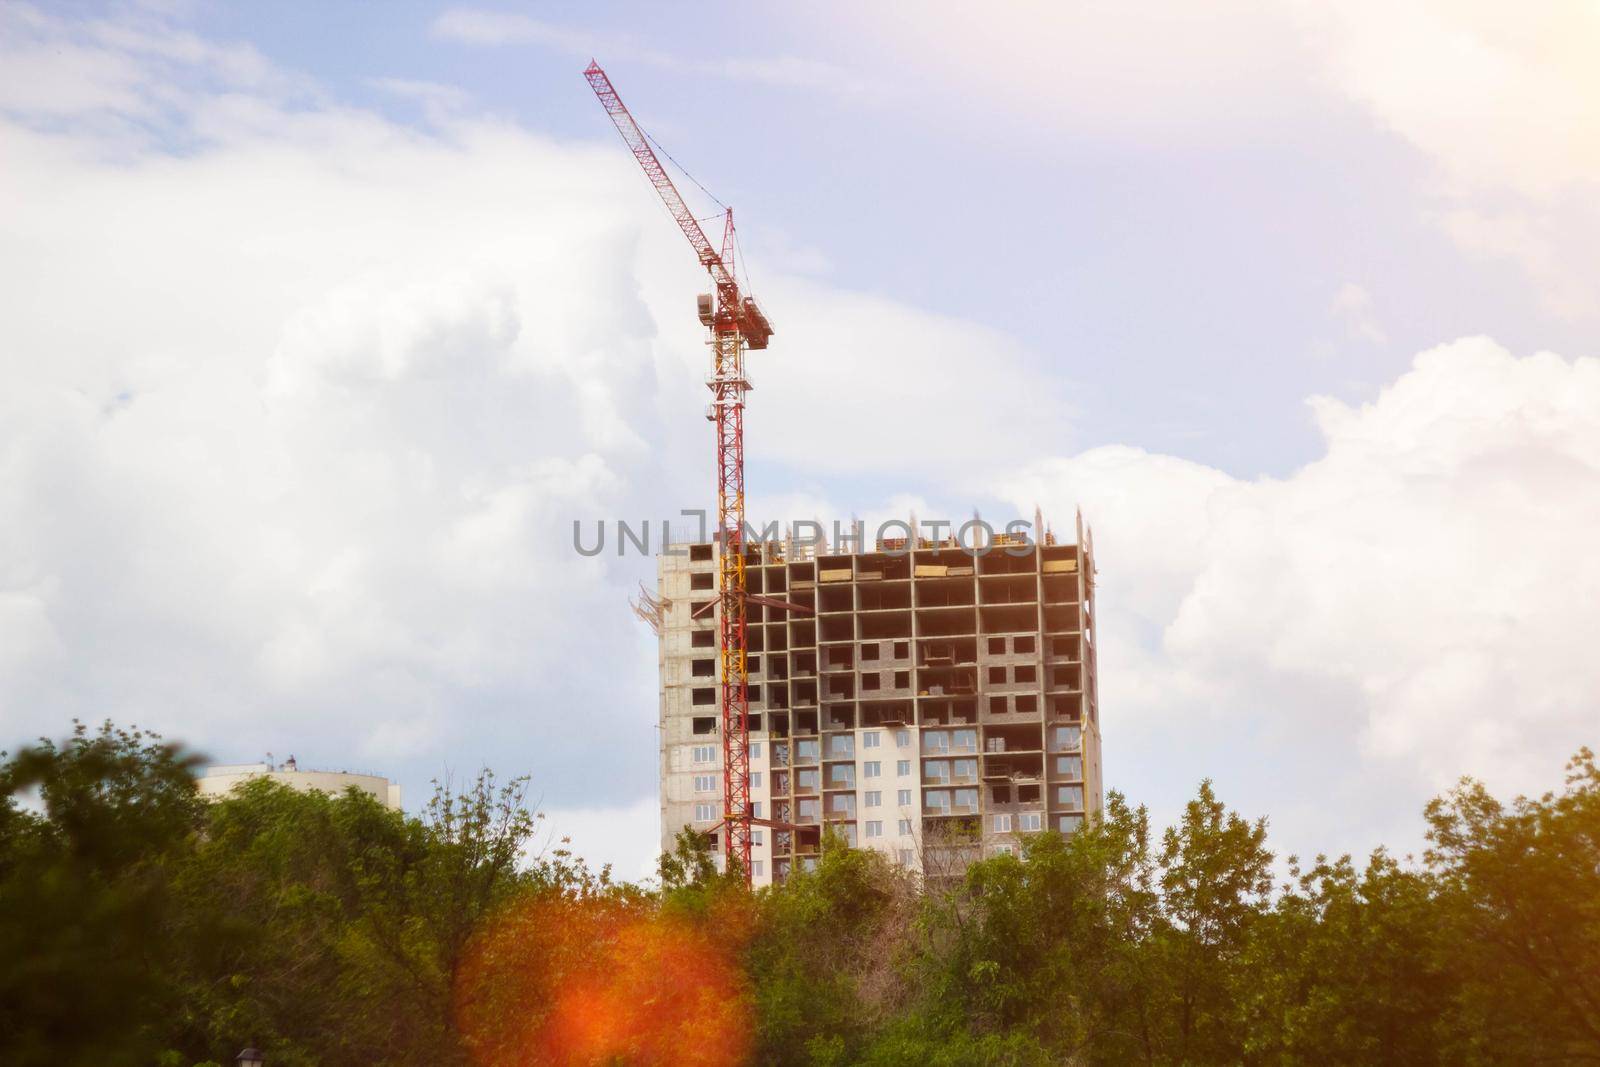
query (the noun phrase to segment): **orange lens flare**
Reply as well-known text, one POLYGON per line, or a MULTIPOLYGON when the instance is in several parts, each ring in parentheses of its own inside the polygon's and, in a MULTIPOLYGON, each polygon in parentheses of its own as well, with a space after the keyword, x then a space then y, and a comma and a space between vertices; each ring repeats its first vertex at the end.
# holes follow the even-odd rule
POLYGON ((474 939, 455 985, 456 1022, 477 1067, 523 1067, 614 1063, 734 1065, 747 1061, 751 1042, 750 1000, 734 946, 712 936, 707 926, 663 915, 644 905, 608 901, 555 899, 522 903, 507 910, 474 939))

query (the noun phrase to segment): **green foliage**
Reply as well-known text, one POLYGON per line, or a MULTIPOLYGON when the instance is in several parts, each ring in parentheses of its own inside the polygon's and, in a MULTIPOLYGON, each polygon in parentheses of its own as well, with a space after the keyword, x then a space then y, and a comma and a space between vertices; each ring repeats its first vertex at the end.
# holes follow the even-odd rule
POLYGON ((526 805, 524 780, 499 788, 488 771, 460 791, 440 786, 421 818, 407 818, 354 789, 339 797, 298 792, 268 780, 253 781, 230 797, 208 804, 196 798, 190 759, 148 734, 107 727, 91 737, 81 725, 61 747, 44 740, 0 767, 0 959, 0 1063, 227 1064, 246 1042, 261 1046, 275 1067, 321 1064, 464 1064, 452 1016, 452 990, 468 941, 488 917, 519 894, 610 888, 562 850, 529 855, 538 822, 526 805), (40 811, 20 802, 36 794, 40 811))
POLYGON ((1274 897, 1265 825, 1226 811, 1207 782, 1154 850, 1146 814, 1112 793, 1102 816, 1068 840, 1048 832, 1031 838, 1020 856, 999 855, 971 866, 960 888, 923 897, 916 919, 916 951, 905 963, 909 1006, 860 1043, 859 1063, 1277 1064, 1578 1062, 1600 1058, 1600 987, 1600 773, 1586 750, 1571 764, 1566 792, 1504 808, 1471 782, 1429 807, 1431 849, 1425 867, 1400 863, 1380 848, 1359 873, 1348 857, 1318 861, 1304 873, 1290 860, 1292 883, 1274 897))
POLYGON ((1468 781, 1428 806, 1429 862, 1435 872, 1446 930, 1446 965, 1460 983, 1447 1028, 1449 1053, 1457 1063, 1600 1061, 1600 767, 1587 747, 1569 763, 1564 791, 1534 799, 1520 798, 1508 809, 1492 798, 1480 784, 1468 781))
POLYGON ((1448 1003, 1450 981, 1440 965, 1439 908, 1429 879, 1422 872, 1406 869, 1380 849, 1359 876, 1348 856, 1331 862, 1322 857, 1304 874, 1291 862, 1292 885, 1287 888, 1272 910, 1260 918, 1237 980, 1247 1059, 1256 1062, 1321 1064, 1442 1062, 1435 1026, 1448 1003))
POLYGON ((407 819, 353 788, 340 797, 296 792, 271 781, 256 781, 214 806, 206 840, 194 851, 184 884, 190 928, 180 940, 197 950, 186 962, 188 1046, 219 1057, 243 1035, 263 1048, 272 1063, 371 1062, 423 1065, 465 1062, 452 1019, 452 994, 469 938, 485 919, 515 895, 557 884, 577 874, 560 856, 521 862, 537 822, 525 804, 525 781, 499 788, 486 771, 460 792, 439 785, 421 819, 407 819))
POLYGON ((0 1062, 16 1065, 75 1063, 148 1064, 162 1048, 161 1020, 179 1004, 178 985, 159 963, 167 950, 164 932, 175 910, 171 884, 202 821, 202 808, 194 793, 189 757, 142 730, 119 730, 106 723, 95 735, 75 721, 72 736, 59 746, 47 739, 18 753, 0 769, 0 955, 0 1062), (17 798, 32 797, 42 810, 24 807, 17 798))
POLYGON ((747 960, 756 998, 757 1062, 775 1064, 818 1064, 851 1063, 872 1027, 891 1013, 902 997, 896 964, 910 933, 916 898, 909 879, 890 865, 881 853, 847 848, 841 839, 829 836, 814 870, 797 873, 784 886, 760 893, 756 906, 756 929, 747 960))
POLYGON ((710 929, 715 925, 731 928, 722 932, 737 941, 750 921, 750 904, 742 872, 735 868, 719 872, 705 836, 689 827, 683 827, 676 836, 673 850, 658 856, 659 904, 664 914, 689 920, 710 929))
MULTIPOLYGON (((1074 835, 1029 834, 1020 852, 975 862, 960 879, 922 884, 882 856, 828 837, 814 868, 752 895, 737 872, 719 874, 700 837, 686 830, 660 862, 658 889, 616 885, 557 847, 543 851, 521 779, 500 787, 487 771, 460 790, 442 786, 418 818, 390 811, 357 790, 333 798, 260 780, 213 804, 195 797, 190 756, 144 732, 78 726, 64 743, 40 742, 0 764, 0 1063, 24 1065, 86 1062, 194 1067, 228 1062, 245 1042, 263 1047, 274 1067, 357 1064, 467 1064, 458 999, 486 930, 498 930, 522 984, 473 1002, 479 1021, 540 1019, 561 991, 540 978, 595 955, 539 918, 564 913, 546 903, 610 901, 594 915, 626 915, 688 939, 637 976, 646 987, 657 968, 703 944, 744 968, 725 988, 731 1018, 749 1011, 754 1063, 788 1065, 1300 1064, 1593 1062, 1600 1054, 1600 770, 1588 749, 1577 754, 1562 791, 1502 804, 1469 780, 1427 808, 1429 849, 1420 864, 1376 851, 1364 865, 1318 856, 1308 868, 1287 860, 1288 882, 1274 893, 1265 824, 1230 812, 1205 782, 1173 828, 1153 835, 1148 814, 1113 792, 1103 812, 1074 835)), ((693 986, 688 964, 675 992, 693 986)))
POLYGON ((1148 947, 1154 980, 1147 1022, 1148 1047, 1153 1057, 1180 1063, 1217 1063, 1237 1061, 1241 1050, 1234 996, 1244 977, 1240 962, 1271 887, 1271 853, 1265 850, 1266 820, 1251 823, 1225 810, 1207 781, 1201 784, 1198 797, 1187 804, 1180 825, 1165 832, 1160 860, 1161 915, 1148 947))

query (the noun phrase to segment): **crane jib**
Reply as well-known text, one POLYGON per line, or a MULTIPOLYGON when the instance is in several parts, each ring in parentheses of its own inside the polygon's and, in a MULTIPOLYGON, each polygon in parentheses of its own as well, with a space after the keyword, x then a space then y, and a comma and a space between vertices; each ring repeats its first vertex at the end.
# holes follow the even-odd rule
POLYGON ((734 267, 735 232, 731 208, 725 209, 723 242, 720 251, 710 241, 665 170, 647 138, 598 64, 592 60, 584 75, 625 142, 712 278, 717 297, 714 310, 703 297, 699 319, 711 329, 713 416, 716 427, 719 572, 718 626, 721 655, 721 724, 724 790, 722 848, 730 870, 737 866, 749 884, 752 877, 752 821, 749 737, 745 551, 745 492, 743 450, 744 396, 749 387, 743 364, 745 349, 766 349, 774 329, 754 299, 740 294, 734 267))

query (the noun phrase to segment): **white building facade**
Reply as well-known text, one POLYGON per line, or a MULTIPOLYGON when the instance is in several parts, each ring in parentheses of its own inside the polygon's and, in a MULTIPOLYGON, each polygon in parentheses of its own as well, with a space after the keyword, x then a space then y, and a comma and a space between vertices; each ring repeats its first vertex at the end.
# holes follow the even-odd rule
POLYGON ((301 770, 292 758, 281 764, 259 763, 217 765, 207 768, 197 781, 199 795, 214 798, 225 796, 246 782, 265 777, 299 791, 317 791, 337 796, 353 787, 372 796, 389 809, 399 811, 402 806, 400 785, 378 775, 345 771, 301 770))

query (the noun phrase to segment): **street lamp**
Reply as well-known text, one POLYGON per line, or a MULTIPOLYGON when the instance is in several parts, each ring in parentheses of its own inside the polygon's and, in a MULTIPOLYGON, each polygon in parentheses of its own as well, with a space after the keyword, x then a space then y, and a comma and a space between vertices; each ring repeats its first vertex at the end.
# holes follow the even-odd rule
POLYGON ((265 1061, 263 1053, 254 1047, 250 1046, 241 1051, 236 1058, 236 1064, 240 1067, 263 1067, 265 1061))

